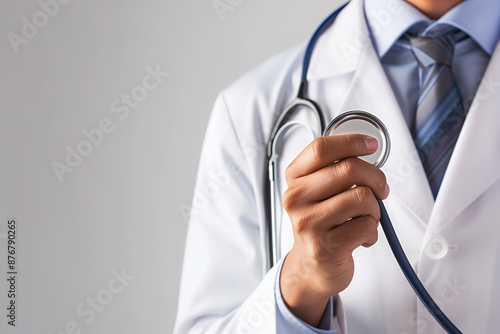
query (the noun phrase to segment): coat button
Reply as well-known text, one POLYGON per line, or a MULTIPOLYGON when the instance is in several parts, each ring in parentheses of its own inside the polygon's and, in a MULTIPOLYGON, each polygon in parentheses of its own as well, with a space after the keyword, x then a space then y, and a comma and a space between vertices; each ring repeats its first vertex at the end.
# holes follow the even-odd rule
POLYGON ((428 244, 425 250, 425 253, 427 257, 433 260, 439 260, 443 258, 447 255, 449 247, 447 241, 441 236, 435 236, 428 244))

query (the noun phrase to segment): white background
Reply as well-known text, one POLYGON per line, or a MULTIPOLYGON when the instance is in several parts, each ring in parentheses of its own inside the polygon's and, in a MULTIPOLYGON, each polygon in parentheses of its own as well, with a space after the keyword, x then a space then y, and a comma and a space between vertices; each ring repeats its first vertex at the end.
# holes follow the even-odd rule
POLYGON ((212 104, 218 92, 246 71, 273 55, 308 38, 322 19, 340 3, 336 0, 222 0, 231 10, 218 15, 213 0, 73 1, 51 8, 53 17, 43 14, 37 1, 3 0, 0 4, 0 181, 0 278, 0 333, 171 333, 175 317, 184 244, 187 225, 180 209, 191 204, 199 153, 212 104), (7 242, 7 220, 14 217, 18 224, 17 236, 16 327, 7 326, 7 242), (170 73, 127 114, 113 112, 111 105, 124 94, 139 93, 148 68, 170 73), (68 150, 77 150, 79 146, 87 155, 57 177, 52 164, 64 164, 68 150), (113 131, 95 139, 95 145, 86 146, 83 131, 96 129, 107 118, 113 131), (14 34, 26 39, 17 47, 10 41, 14 34), (37 32, 22 26, 38 21, 37 32), (121 282, 114 278, 123 271, 129 278, 121 282))

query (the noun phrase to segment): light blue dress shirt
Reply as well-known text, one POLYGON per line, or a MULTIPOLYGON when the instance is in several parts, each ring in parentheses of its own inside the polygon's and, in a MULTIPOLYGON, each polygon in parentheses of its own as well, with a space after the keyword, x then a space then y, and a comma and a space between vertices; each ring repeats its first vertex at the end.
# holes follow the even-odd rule
POLYGON ((470 37, 456 44, 452 64, 452 71, 466 108, 470 105, 495 47, 500 37, 500 2, 487 0, 466 0, 450 10, 437 21, 432 21, 409 3, 401 0, 365 0, 365 11, 368 24, 371 30, 372 42, 381 60, 384 69, 410 129, 412 130, 419 89, 419 69, 413 54, 407 43, 399 41, 400 37, 408 31, 413 34, 424 35, 436 26, 444 24, 458 28, 470 37))
MULTIPOLYGON (((456 44, 452 65, 452 70, 465 105, 470 105, 492 54, 500 38, 500 1, 494 0, 466 0, 451 9, 437 21, 431 20, 414 7, 403 0, 365 0, 365 13, 368 25, 371 31, 372 42, 380 58, 384 69, 410 129, 413 127, 413 121, 419 89, 419 69, 411 49, 397 41, 412 27, 412 33, 419 33, 423 35, 437 25, 446 24, 456 27, 466 33, 470 38, 456 44)), ((281 260, 275 286, 275 292, 277 304, 277 333, 286 333, 335 334, 338 330, 327 330, 332 327, 331 320, 334 314, 333 298, 331 298, 324 313, 319 329, 305 323, 293 315, 286 305, 280 291, 279 280, 282 264, 281 260)))

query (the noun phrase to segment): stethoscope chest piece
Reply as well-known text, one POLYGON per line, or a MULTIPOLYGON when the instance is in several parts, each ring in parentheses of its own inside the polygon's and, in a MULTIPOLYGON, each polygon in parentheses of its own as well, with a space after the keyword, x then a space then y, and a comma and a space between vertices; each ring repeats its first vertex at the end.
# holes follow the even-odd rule
POLYGON ((386 161, 389 155, 390 149, 390 140, 388 132, 385 126, 379 118, 368 112, 359 110, 351 110, 343 113, 333 119, 324 131, 323 136, 328 136, 336 134, 357 133, 371 136, 377 139, 379 145, 377 151, 370 155, 359 157, 362 159, 380 168, 386 161))

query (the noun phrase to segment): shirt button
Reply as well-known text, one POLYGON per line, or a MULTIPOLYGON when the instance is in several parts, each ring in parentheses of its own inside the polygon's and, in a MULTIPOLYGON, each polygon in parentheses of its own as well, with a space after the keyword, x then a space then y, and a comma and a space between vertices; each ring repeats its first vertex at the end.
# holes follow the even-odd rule
POLYGON ((441 236, 435 236, 429 243, 425 249, 425 253, 427 257, 433 260, 439 260, 443 258, 447 255, 449 247, 447 241, 441 236))

